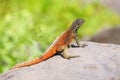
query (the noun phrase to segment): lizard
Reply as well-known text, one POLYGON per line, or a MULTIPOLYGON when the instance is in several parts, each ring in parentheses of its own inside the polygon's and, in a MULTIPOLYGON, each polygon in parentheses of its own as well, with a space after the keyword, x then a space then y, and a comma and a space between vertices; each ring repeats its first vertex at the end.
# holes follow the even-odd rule
POLYGON ((50 46, 44 53, 43 55, 32 60, 24 62, 17 64, 10 69, 10 70, 18 68, 30 66, 36 64, 37 64, 46 60, 50 58, 56 54, 58 52, 62 52, 63 50, 63 52, 62 56, 66 59, 68 59, 73 57, 75 56, 72 56, 68 55, 68 47, 74 38, 74 40, 75 40, 78 47, 81 45, 78 43, 78 36, 77 32, 80 27, 85 21, 84 19, 76 19, 65 32, 64 32, 54 40, 54 41, 50 46))

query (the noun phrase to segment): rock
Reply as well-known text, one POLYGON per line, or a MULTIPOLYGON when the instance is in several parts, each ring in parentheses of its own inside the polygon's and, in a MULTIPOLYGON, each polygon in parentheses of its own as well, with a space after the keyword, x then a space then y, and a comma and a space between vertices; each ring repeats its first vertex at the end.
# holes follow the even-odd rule
POLYGON ((95 35, 88 39, 88 40, 96 42, 105 43, 111 43, 116 44, 120 44, 120 27, 113 27, 115 28, 111 28, 103 30, 99 32, 95 35))
POLYGON ((0 80, 120 80, 120 45, 108 44, 104 44, 89 42, 81 42, 81 44, 86 44, 87 46, 82 47, 78 48, 78 47, 71 48, 69 49, 69 53, 72 55, 79 55, 80 57, 74 58, 68 59, 70 60, 65 59, 58 55, 51 58, 43 62, 29 67, 25 67, 9 71, 2 74, 0 74, 0 80))

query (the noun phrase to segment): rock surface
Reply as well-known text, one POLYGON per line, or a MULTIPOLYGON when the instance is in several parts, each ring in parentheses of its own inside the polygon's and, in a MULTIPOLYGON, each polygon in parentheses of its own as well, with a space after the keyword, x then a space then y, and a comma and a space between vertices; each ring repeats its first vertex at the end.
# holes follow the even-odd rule
POLYGON ((55 56, 43 62, 29 67, 25 67, 14 70, 9 71, 2 74, 0 74, 0 80, 120 80, 120 45, 107 44, 103 44, 90 42, 81 42, 81 44, 85 44, 88 45, 83 48, 81 46, 80 48, 76 47, 77 48, 70 48, 69 51, 70 54, 79 55, 80 57, 74 58, 68 59, 70 60, 64 59, 60 56, 55 56))
POLYGON ((120 44, 120 36, 119 38, 120 34, 120 26, 118 27, 116 27, 105 29, 101 31, 94 35, 90 38, 88 40, 101 43, 107 43, 120 44))

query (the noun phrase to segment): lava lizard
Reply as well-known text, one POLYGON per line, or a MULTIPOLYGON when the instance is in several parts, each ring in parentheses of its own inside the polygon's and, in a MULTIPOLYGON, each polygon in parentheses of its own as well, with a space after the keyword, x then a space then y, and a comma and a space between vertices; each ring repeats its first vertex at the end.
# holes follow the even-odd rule
POLYGON ((13 69, 24 67, 33 65, 39 63, 48 59, 53 56, 58 52, 59 52, 63 51, 63 55, 62 56, 66 59, 68 59, 75 56, 71 56, 67 54, 69 53, 67 52, 69 44, 71 43, 74 38, 76 42, 79 47, 80 45, 78 42, 78 38, 77 31, 80 27, 85 21, 84 19, 76 19, 71 25, 68 29, 55 39, 54 41, 50 46, 44 53, 43 55, 30 61, 22 62, 24 63, 17 64, 10 69, 10 70, 13 69))

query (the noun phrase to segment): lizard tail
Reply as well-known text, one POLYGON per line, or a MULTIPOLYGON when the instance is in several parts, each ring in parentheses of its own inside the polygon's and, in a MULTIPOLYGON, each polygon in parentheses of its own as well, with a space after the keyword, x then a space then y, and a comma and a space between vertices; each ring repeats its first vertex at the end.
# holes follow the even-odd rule
POLYGON ((44 59, 42 57, 38 57, 34 59, 33 60, 24 62, 17 64, 10 69, 10 70, 23 67, 28 66, 42 62, 44 59))
POLYGON ((23 67, 30 66, 41 62, 46 60, 54 55, 56 51, 56 49, 52 49, 52 51, 51 51, 50 47, 49 50, 44 53, 45 54, 40 57, 38 57, 32 60, 20 63, 21 64, 17 64, 10 69, 10 70, 23 67))

